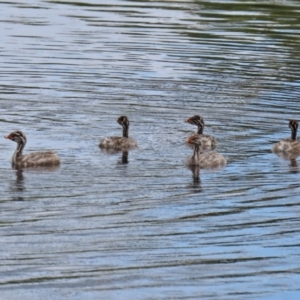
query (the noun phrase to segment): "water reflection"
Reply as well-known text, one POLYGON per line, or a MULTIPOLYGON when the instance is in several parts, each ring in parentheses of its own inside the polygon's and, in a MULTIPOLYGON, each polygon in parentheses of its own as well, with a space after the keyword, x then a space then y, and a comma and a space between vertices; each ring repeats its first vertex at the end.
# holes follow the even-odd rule
POLYGON ((127 164, 128 162, 128 154, 129 152, 128 151, 124 151, 122 152, 122 156, 121 163, 123 164, 127 164))
POLYGON ((129 156, 129 149, 124 150, 122 151, 123 150, 109 149, 101 149, 101 152, 105 153, 109 155, 114 155, 120 153, 122 153, 121 158, 120 162, 119 160, 118 162, 122 164, 128 164, 129 162, 128 158, 129 156))
MULTIPOLYGON (((282 169, 268 168, 273 157, 259 151, 270 140, 279 141, 282 127, 278 120, 287 118, 299 111, 299 5, 294 1, 280 1, 289 4, 277 6, 274 1, 162 1, 106 1, 45 1, 32 1, 30 7, 8 1, 1 2, 0 19, 2 40, 0 62, 2 73, 0 85, 3 91, 1 102, 2 125, 6 132, 17 125, 34 133, 32 145, 60 149, 64 157, 63 172, 49 175, 38 169, 18 171, 10 181, 11 171, 1 172, 0 196, 18 199, 34 199, 35 205, 27 201, 14 205, 13 201, 1 202, 1 220, 9 221, 0 234, 3 255, 10 258, 2 260, 2 298, 15 299, 21 294, 23 299, 32 299, 32 289, 42 281, 44 287, 36 291, 36 299, 50 299, 54 292, 58 298, 68 297, 77 299, 96 298, 115 299, 121 292, 124 299, 146 296, 194 299, 208 298, 239 299, 245 294, 251 298, 272 298, 271 294, 284 297, 283 292, 298 289, 295 262, 299 252, 297 237, 300 225, 298 215, 299 176, 296 158, 291 158, 282 169), (208 132, 219 141, 221 149, 233 163, 214 176, 193 166, 187 171, 177 167, 183 158, 183 141, 194 128, 182 123, 183 116, 193 116, 195 112, 205 116, 209 125, 208 132), (135 161, 129 163, 129 151, 114 152, 115 156, 107 156, 86 141, 87 134, 93 137, 117 124, 111 121, 124 113, 134 116, 134 135, 147 151, 139 152, 135 161), (184 220, 181 216, 190 216, 192 211, 196 217, 184 220), (265 288, 267 280, 273 283, 272 288, 265 288), (166 172, 166 161, 173 173, 166 172), (199 262, 206 275, 199 273, 199 262), (170 277, 168 264, 174 271, 170 277), (197 284, 199 277, 205 284, 197 284), (170 148, 169 140, 176 141, 170 148)), ((3 166, 10 156, 9 145, 2 152, 3 166)))
MULTIPOLYGON (((12 193, 22 194, 25 191, 24 180, 23 170, 21 169, 17 169, 15 172, 16 178, 14 182, 12 183, 11 190, 12 193)), ((12 200, 17 201, 24 201, 24 200, 23 196, 18 195, 13 197, 12 200)))
POLYGON ((277 155, 277 156, 282 158, 286 160, 289 160, 293 161, 297 159, 296 158, 300 156, 300 153, 296 154, 295 153, 281 152, 275 152, 273 153, 277 155))
POLYGON ((12 171, 14 172, 15 179, 10 182, 10 187, 9 192, 12 196, 11 200, 16 201, 24 201, 24 199, 23 194, 26 189, 24 183, 24 179, 23 170, 16 170, 12 171))
POLYGON ((291 159, 290 162, 290 173, 300 173, 300 171, 297 160, 295 159, 291 159))
POLYGON ((290 173, 299 173, 300 171, 296 157, 297 159, 300 155, 298 154, 283 152, 274 152, 275 155, 287 161, 290 161, 290 173))
POLYGON ((34 175, 35 174, 40 174, 57 171, 60 167, 61 166, 45 166, 45 167, 23 168, 14 168, 13 167, 16 179, 11 184, 10 192, 13 194, 17 193, 17 196, 13 196, 12 200, 23 201, 24 199, 24 192, 26 191, 25 180, 24 171, 25 173, 34 175))
POLYGON ((201 182, 200 173, 200 167, 195 165, 190 165, 186 167, 190 170, 191 170, 193 177, 192 175, 193 181, 193 186, 192 184, 193 189, 193 193, 197 193, 202 192, 201 182))
POLYGON ((189 165, 188 168, 192 171, 194 182, 197 183, 200 181, 200 167, 196 165, 189 165))
POLYGON ((55 166, 43 166, 29 167, 25 168, 13 167, 13 169, 17 171, 18 174, 21 173, 23 174, 23 172, 32 173, 41 173, 39 174, 50 172, 54 172, 58 170, 62 166, 58 165, 53 165, 55 166))

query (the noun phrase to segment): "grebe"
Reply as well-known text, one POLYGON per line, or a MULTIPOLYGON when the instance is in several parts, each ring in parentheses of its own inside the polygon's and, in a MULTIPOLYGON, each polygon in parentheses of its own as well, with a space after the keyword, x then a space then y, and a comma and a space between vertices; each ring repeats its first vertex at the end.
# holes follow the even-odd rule
POLYGON ((204 120, 201 116, 197 115, 194 116, 189 118, 184 121, 186 122, 197 126, 198 128, 197 135, 198 133, 200 140, 201 138, 201 145, 202 149, 209 150, 216 148, 217 144, 217 142, 215 138, 209 135, 207 135, 203 134, 204 127, 205 125, 204 120))
POLYGON ((36 152, 28 154, 21 154, 24 148, 27 140, 25 134, 21 131, 14 131, 4 138, 17 142, 17 147, 12 157, 12 165, 17 168, 45 166, 52 166, 60 164, 60 159, 58 155, 54 151, 36 152))
POLYGON ((137 146, 137 145, 136 141, 128 136, 129 128, 129 121, 127 117, 128 116, 120 116, 117 120, 117 121, 123 128, 123 137, 117 137, 113 136, 111 137, 107 137, 101 140, 99 146, 100 148, 109 149, 120 150, 133 148, 137 146))
POLYGON ((214 151, 211 151, 203 152, 201 137, 201 135, 196 134, 192 134, 186 141, 187 145, 188 144, 194 145, 194 153, 193 155, 187 162, 188 165, 191 166, 195 165, 205 169, 212 169, 222 167, 226 165, 226 160, 224 156, 214 151))
POLYGON ((280 156, 281 156, 289 158, 295 158, 300 155, 300 143, 297 139, 298 121, 296 120, 290 120, 289 123, 289 127, 291 130, 291 138, 287 139, 284 139, 278 142, 272 147, 272 151, 280 156))

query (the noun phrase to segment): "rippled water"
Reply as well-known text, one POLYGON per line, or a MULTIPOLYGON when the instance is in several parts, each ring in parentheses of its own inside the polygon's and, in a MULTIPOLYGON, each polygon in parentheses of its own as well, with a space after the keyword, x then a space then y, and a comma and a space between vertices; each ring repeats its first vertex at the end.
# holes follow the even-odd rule
POLYGON ((300 167, 297 162, 281 159, 270 152, 273 143, 290 135, 288 119, 299 119, 299 91, 300 3, 295 1, 120 1, 114 0, 92 1, 33 1, 29 3, 9 1, 0 3, 1 37, 0 54, 1 123, 3 136, 16 129, 25 131, 28 141, 26 150, 55 149, 63 159, 59 169, 30 169, 17 172, 11 169, 10 160, 16 145, 3 137, 1 144, 0 229, 0 278, 1 299, 280 299, 299 299, 299 289, 300 167), (199 180, 194 179, 191 171, 185 167, 185 160, 192 152, 183 142, 196 128, 183 120, 195 114, 201 114, 206 120, 206 133, 214 135, 219 143, 218 151, 227 157, 228 165, 220 171, 200 171, 199 180), (139 147, 129 152, 127 164, 122 153, 109 154, 97 148, 101 137, 122 134, 116 118, 124 113, 131 119, 130 135, 138 141, 139 147))

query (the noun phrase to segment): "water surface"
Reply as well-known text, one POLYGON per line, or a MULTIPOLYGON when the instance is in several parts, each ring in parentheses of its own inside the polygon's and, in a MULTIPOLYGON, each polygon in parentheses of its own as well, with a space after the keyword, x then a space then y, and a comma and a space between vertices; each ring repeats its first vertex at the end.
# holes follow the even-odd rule
POLYGON ((295 1, 99 1, 33 1, 29 4, 7 1, 0 4, 1 45, 0 50, 0 101, 2 136, 16 130, 24 130, 28 140, 26 151, 53 149, 61 155, 62 165, 57 169, 30 169, 20 172, 11 169, 10 160, 16 145, 3 138, 1 143, 0 230, 0 286, 2 299, 189 299, 299 299, 299 217, 300 167, 297 161, 285 160, 271 153, 272 144, 290 135, 288 119, 299 119, 299 3, 295 1), (193 153, 184 143, 185 139, 197 129, 183 120, 195 114, 201 114, 206 122, 205 132, 215 136, 219 142, 218 151, 226 156, 229 165, 218 171, 200 171, 199 180, 195 180, 191 171, 185 167, 186 158, 193 153), (110 154, 100 150, 98 144, 101 137, 121 134, 122 129, 115 120, 124 113, 131 120, 130 135, 138 141, 139 147, 128 153, 128 164, 121 153, 110 154))

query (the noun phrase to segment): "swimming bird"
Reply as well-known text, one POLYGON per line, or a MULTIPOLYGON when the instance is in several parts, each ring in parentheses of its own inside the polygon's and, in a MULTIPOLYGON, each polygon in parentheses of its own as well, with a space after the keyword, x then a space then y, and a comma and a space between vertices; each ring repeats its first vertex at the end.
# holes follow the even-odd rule
POLYGON ((204 120, 201 116, 197 115, 194 116, 189 118, 184 121, 186 122, 197 126, 198 128, 197 135, 198 133, 200 140, 201 138, 201 145, 202 149, 209 150, 216 148, 217 144, 217 142, 215 138, 209 135, 207 135, 203 134, 204 127, 205 125, 204 120))
POLYGON ((132 138, 128 136, 129 132, 129 119, 125 116, 120 116, 117 120, 117 121, 123 128, 123 136, 121 137, 114 136, 108 137, 103 138, 99 143, 99 147, 104 149, 119 150, 131 149, 132 148, 137 147, 137 142, 132 138))
POLYGON ((220 154, 215 151, 208 151, 204 152, 202 147, 201 135, 196 134, 192 134, 186 141, 187 145, 188 144, 194 145, 194 152, 192 156, 188 159, 187 164, 187 165, 192 166, 194 165, 204 169, 212 169, 219 168, 225 166, 227 162, 224 156, 220 154))
POLYGON ((27 154, 23 154, 23 150, 26 144, 27 140, 25 134, 21 131, 15 131, 4 137, 13 141, 17 143, 17 147, 12 157, 12 163, 13 167, 20 168, 32 167, 45 166, 54 166, 60 164, 60 159, 58 155, 53 151, 35 152, 27 154))
POLYGON ((291 159, 295 158, 300 155, 300 143, 297 139, 298 121, 293 119, 289 121, 289 127, 291 130, 291 138, 284 139, 280 141, 273 145, 272 150, 275 153, 285 158, 291 159))

